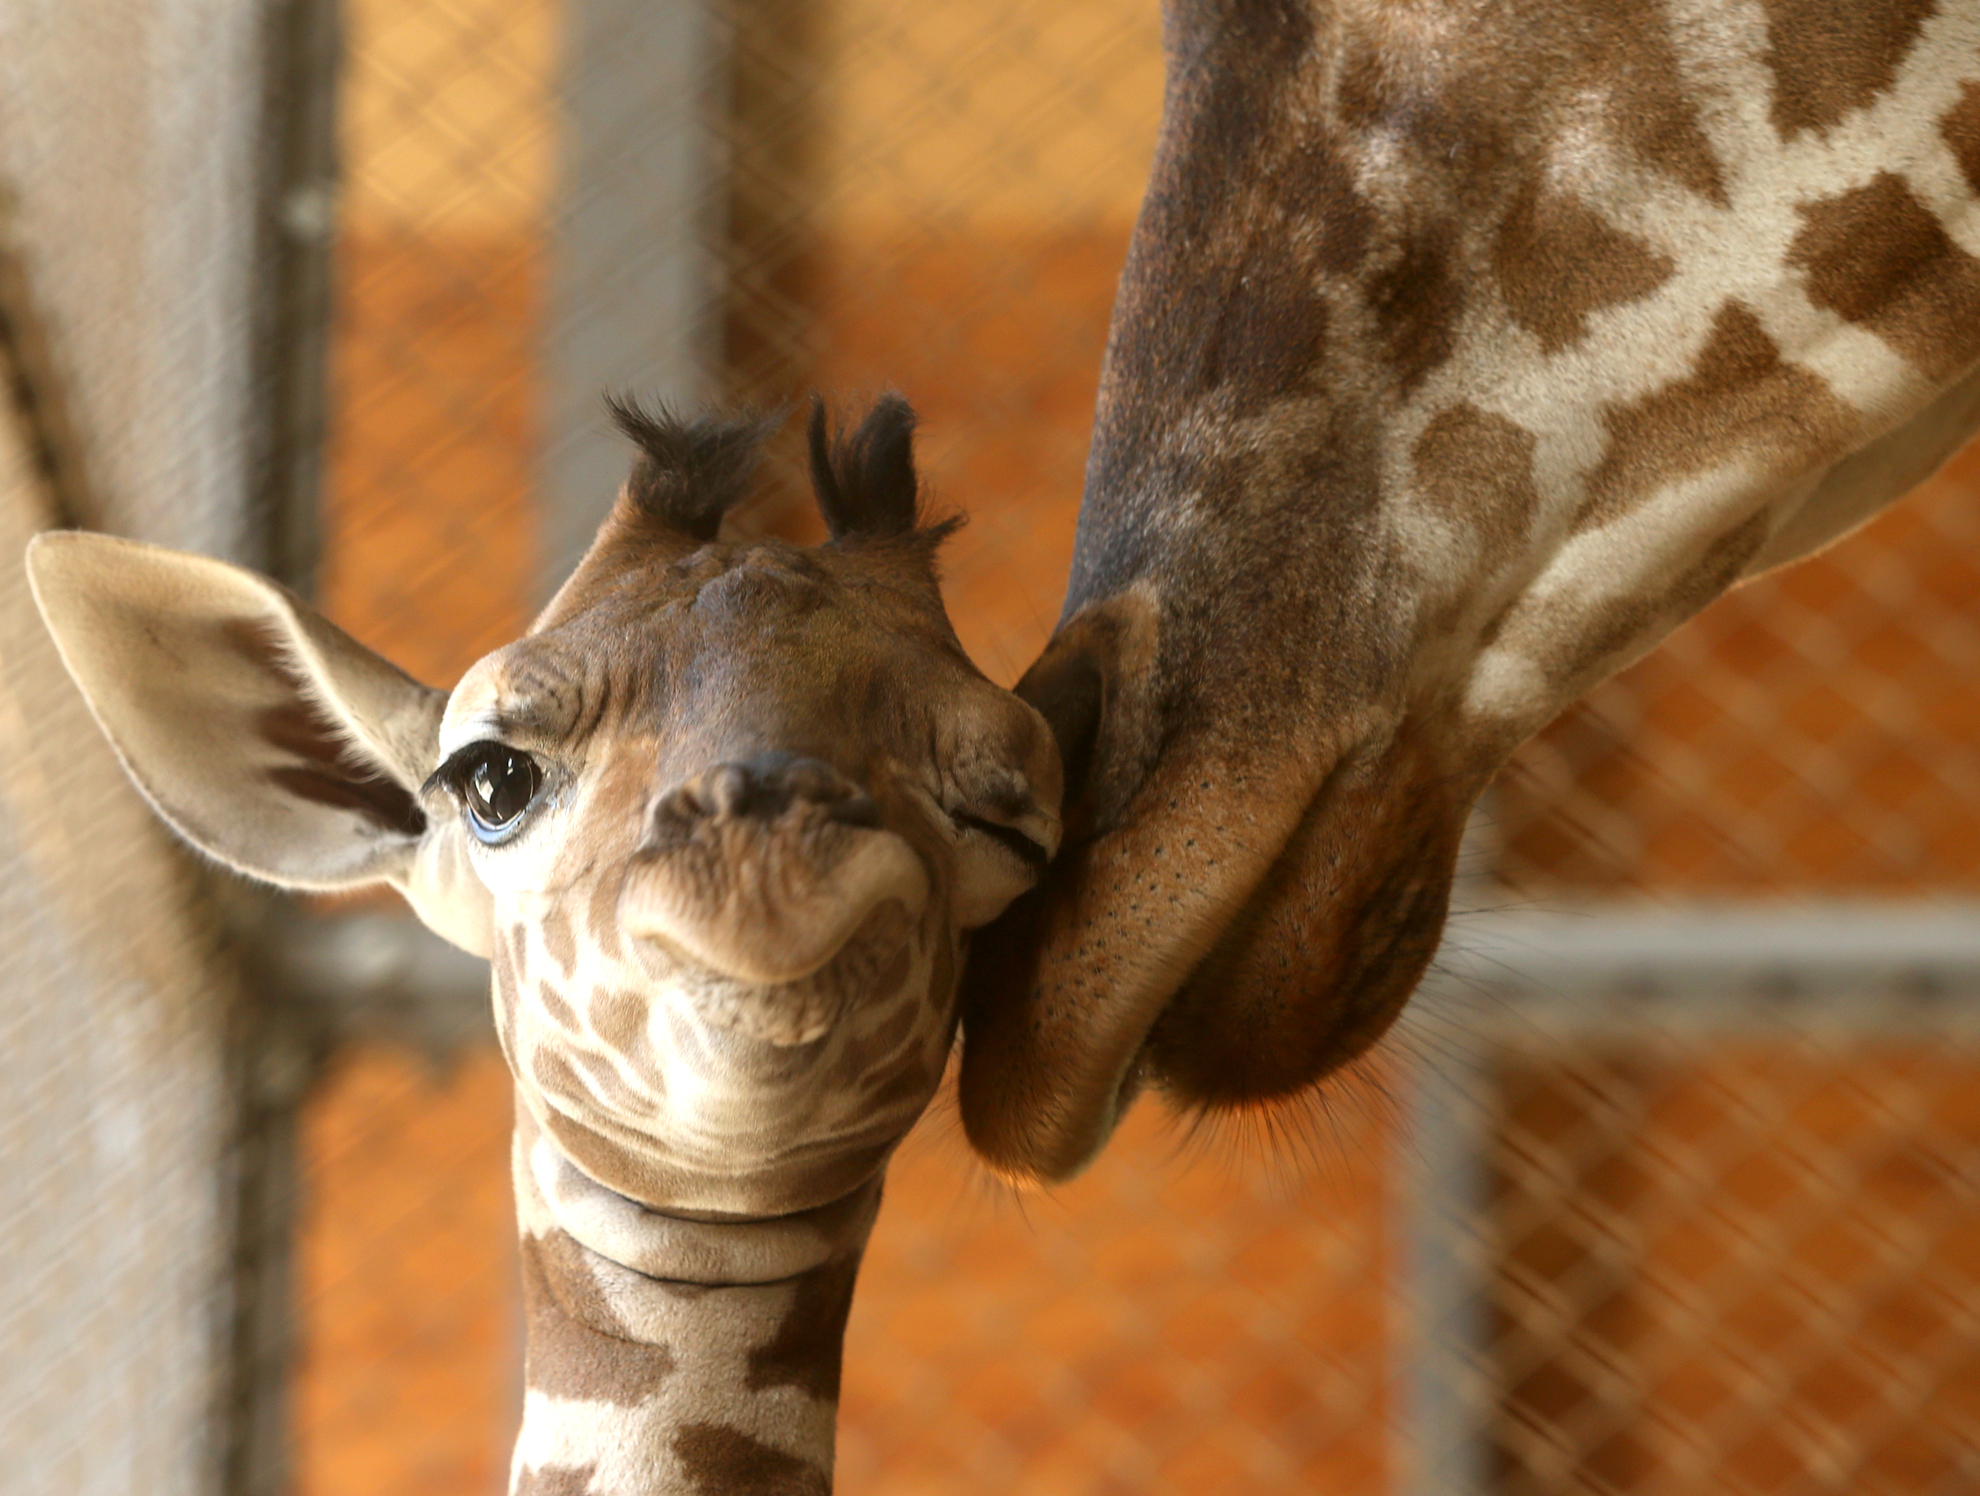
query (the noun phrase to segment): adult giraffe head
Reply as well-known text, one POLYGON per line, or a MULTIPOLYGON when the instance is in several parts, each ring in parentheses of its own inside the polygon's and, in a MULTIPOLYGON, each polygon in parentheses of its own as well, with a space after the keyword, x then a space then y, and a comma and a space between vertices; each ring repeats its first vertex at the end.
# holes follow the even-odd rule
POLYGON ((238 871, 295 889, 398 886, 429 927, 493 963, 497 1030, 517 1083, 516 1180, 530 1331, 515 1489, 625 1496, 677 1491, 824 1491, 829 1485, 840 1340, 885 1161, 935 1091, 952 1043, 962 940, 1033 882, 1058 843, 1059 769, 1051 735, 1035 710, 984 680, 961 651, 941 605, 933 552, 948 527, 919 520, 909 409, 890 396, 845 440, 813 413, 813 479, 832 539, 820 547, 717 539, 722 512, 743 494, 765 424, 619 415, 642 454, 595 544, 525 637, 476 663, 450 694, 415 683, 273 583, 225 564, 95 535, 45 535, 29 553, 36 594, 68 664, 129 771, 161 815, 192 843, 238 871))
POLYGON ((1980 302, 1980 6, 1972 0, 1645 0, 1171 0, 1163 131, 1115 310, 1065 610, 1052 642, 1018 688, 1055 726, 1068 775, 1067 848, 1044 882, 978 942, 966 984, 961 1108, 974 1145, 1012 1178, 1061 1179, 1088 1163, 1142 1086, 1209 1109, 1295 1095, 1368 1047, 1402 1007, 1438 943, 1466 809, 1520 740, 1739 579, 1821 547, 1930 472, 1975 425, 1980 302))

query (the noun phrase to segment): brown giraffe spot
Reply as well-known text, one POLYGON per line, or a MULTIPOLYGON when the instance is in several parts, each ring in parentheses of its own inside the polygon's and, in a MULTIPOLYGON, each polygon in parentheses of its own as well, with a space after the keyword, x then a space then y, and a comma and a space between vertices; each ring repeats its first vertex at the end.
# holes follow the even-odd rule
POLYGON ((623 1117, 638 1116, 650 1105, 650 1100, 626 1081, 610 1058, 586 1049, 575 1050, 577 1064, 589 1081, 591 1094, 623 1117))
POLYGON ((652 1396, 676 1368, 669 1348, 632 1341, 597 1285, 588 1254, 562 1232, 541 1236, 523 1235, 520 1256, 527 1348, 525 1376, 527 1386, 554 1397, 636 1406, 652 1396))
POLYGON ((1408 51, 1387 24, 1372 44, 1345 49, 1339 99, 1341 120, 1350 126, 1405 131, 1426 161, 1449 173, 1460 196, 1499 178, 1505 165, 1526 157, 1534 142, 1521 137, 1526 126, 1547 120, 1567 99, 1599 98, 1608 130, 1641 164, 1721 206, 1728 202, 1715 153, 1698 120, 1693 87, 1680 68, 1662 8, 1648 5, 1589 5, 1583 0, 1517 0, 1497 8, 1495 35, 1482 39, 1472 66, 1454 65, 1448 54, 1436 58, 1437 85, 1427 89, 1416 78, 1392 76, 1392 59, 1408 51))
POLYGON ((1690 374, 1629 404, 1605 406, 1601 416, 1610 441, 1602 459, 1590 475, 1577 526, 1605 524, 1629 512, 1642 499, 1673 482, 1708 470, 1744 452, 1768 451, 1770 473, 1812 469, 1848 448, 1858 425, 1856 414, 1814 373, 1785 361, 1751 309, 1731 300, 1720 308, 1690 374))
POLYGON ((1591 28, 1588 49, 1594 75, 1606 99, 1608 125, 1641 162, 1722 207, 1728 201, 1715 152, 1699 124, 1691 88, 1678 67, 1665 19, 1647 5, 1599 5, 1580 8, 1580 19, 1591 28))
POLYGON ((585 923, 586 935, 594 944, 609 948, 616 942, 617 930, 619 886, 611 879, 595 879, 585 905, 585 923))
POLYGON ((1791 248, 1788 262, 1806 270, 1809 299, 1880 336, 1930 379, 1943 380, 1966 366, 1980 347, 1980 264, 1954 244, 1941 224, 1898 176, 1884 171, 1863 187, 1797 209, 1806 222, 1791 248))
POLYGON ((660 1067, 654 1062, 647 1027, 650 1011, 649 1001, 637 992, 619 989, 601 989, 593 993, 589 1006, 593 1027, 601 1042, 614 1052, 629 1061, 643 1078, 656 1087, 662 1083, 660 1067))
POLYGON ((1478 533, 1490 564, 1521 545, 1540 500, 1531 470, 1536 438, 1519 424, 1466 403, 1439 412, 1420 436, 1411 455, 1423 496, 1450 522, 1478 533))
POLYGON ((1457 236, 1449 223, 1422 226, 1405 236, 1401 254, 1393 264, 1370 280, 1369 302, 1402 391, 1406 393, 1449 357, 1455 348, 1457 323, 1464 304, 1463 289, 1451 265, 1457 236))
POLYGON ((1963 85, 1960 100, 1940 119, 1940 132, 1956 159, 1969 188, 1976 193, 1980 193, 1980 84, 1970 82, 1963 85))
POLYGON ((799 1278, 793 1301, 771 1340, 749 1352, 745 1386, 753 1392, 781 1386, 794 1387, 819 1400, 835 1400, 839 1396, 843 1339, 861 1257, 855 1252, 822 1265, 799 1278))
POLYGON ((576 1033, 578 1026, 576 1014, 562 994, 546 980, 540 980, 537 985, 538 1001, 542 1009, 557 1026, 568 1032, 576 1033))
MULTIPOLYGON (((559 1102, 582 1115, 601 1104, 618 1108, 621 1115, 636 1114, 648 1105, 647 1099, 633 1092, 607 1061, 588 1052, 568 1053, 561 1049, 540 1045, 530 1057, 526 1068, 540 1095, 554 1102, 559 1102)), ((552 1107, 551 1131, 571 1152, 563 1129, 568 1121, 560 1107, 552 1107)), ((572 1152, 572 1157, 590 1169, 589 1159, 572 1152)), ((570 1123, 571 1131, 586 1133, 590 1142, 589 1130, 570 1123)))
POLYGON ((1338 123, 1365 144, 1377 136, 1406 145, 1417 170, 1425 169, 1447 181, 1460 194, 1507 157, 1518 127, 1509 114, 1500 81, 1490 69, 1469 70, 1444 60, 1430 61, 1424 49, 1381 21, 1372 26, 1347 22, 1345 38, 1338 44, 1335 102, 1338 123))
POLYGON ((503 952, 498 951, 492 963, 494 996, 494 1018, 503 1049, 513 1060, 515 1056, 514 1038, 516 1017, 519 1004, 519 995, 514 972, 514 959, 503 952))
POLYGON ((1493 244, 1493 262, 1503 294, 1516 321, 1536 335, 1547 353, 1555 353, 1584 337, 1588 313, 1648 296, 1675 272, 1672 261, 1614 227, 1570 195, 1544 192, 1536 179, 1517 192, 1493 244))
POLYGON ((1303 260, 1286 247, 1291 235, 1275 223, 1267 237, 1248 246, 1242 272, 1225 276, 1221 294, 1206 297, 1195 355, 1199 386, 1229 392, 1239 416, 1255 414, 1273 400, 1293 392, 1320 357, 1328 325, 1327 306, 1316 291, 1303 260))
POLYGON ((568 978, 575 966, 577 954, 574 932, 570 918, 561 906, 554 906, 545 914, 540 927, 544 948, 558 967, 560 975, 568 978))
POLYGON ((529 1059, 530 1079, 534 1081, 541 1094, 550 1099, 569 1103, 578 1102, 588 1098, 588 1093, 568 1059, 560 1050, 539 1048, 529 1059))
MULTIPOLYGON (((664 1162, 643 1156, 575 1120, 552 1104, 540 1123, 566 1157, 590 1178, 641 1203, 679 1198, 684 1176, 664 1162)), ((539 1084, 538 1091, 545 1096, 585 1096, 568 1065, 555 1055, 538 1057, 535 1069, 550 1076, 550 1085, 539 1084), (555 1086, 567 1086, 573 1089, 558 1091, 555 1086)))
POLYGON ((595 1464, 581 1467, 547 1466, 519 1472, 512 1496, 588 1496, 596 1469, 595 1464))
POLYGON ((1266 181, 1280 207, 1293 222, 1317 226, 1317 269, 1342 275, 1355 269, 1366 256, 1376 227, 1376 215, 1355 186, 1351 172, 1333 140, 1318 134, 1294 141, 1286 161, 1266 181))
POLYGON ((1826 130, 1856 110, 1869 106, 1891 85, 1899 65, 1915 41, 1923 23, 1936 9, 1935 0, 1879 0, 1875 3, 1829 0, 1763 0, 1770 38, 1765 58, 1775 77, 1772 118, 1777 130, 1788 139, 1807 130, 1826 130))
POLYGON ((684 1425, 675 1435, 673 1448, 693 1484, 696 1496, 729 1496, 746 1491, 756 1496, 831 1496, 830 1475, 739 1430, 709 1423, 684 1425))

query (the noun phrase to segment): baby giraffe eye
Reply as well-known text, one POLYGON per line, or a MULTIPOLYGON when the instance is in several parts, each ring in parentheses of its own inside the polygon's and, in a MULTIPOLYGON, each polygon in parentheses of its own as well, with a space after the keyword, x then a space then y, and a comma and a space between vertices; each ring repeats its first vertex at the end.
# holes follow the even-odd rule
POLYGON ((484 844, 496 845, 514 833, 540 788, 544 775, 530 755, 495 742, 472 744, 453 757, 444 772, 464 805, 473 832, 484 844))

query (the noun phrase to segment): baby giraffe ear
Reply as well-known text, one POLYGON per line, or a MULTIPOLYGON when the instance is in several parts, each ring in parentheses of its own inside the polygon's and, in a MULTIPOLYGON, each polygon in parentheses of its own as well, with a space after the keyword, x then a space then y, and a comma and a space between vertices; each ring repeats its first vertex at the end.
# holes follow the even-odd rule
POLYGON ((896 393, 883 394, 853 433, 833 436, 823 399, 814 397, 808 431, 811 472, 818 503, 832 539, 862 538, 881 539, 904 535, 916 529, 919 491, 912 442, 917 418, 908 402, 896 393))
POLYGON ((273 582, 223 562, 91 533, 53 532, 37 537, 26 553, 32 591, 66 665, 130 776, 164 820, 195 847, 240 872, 296 890, 343 890, 384 881, 400 887, 425 922, 450 941, 480 955, 487 953, 488 896, 468 866, 454 825, 429 830, 417 791, 434 761, 446 695, 410 679, 273 582))

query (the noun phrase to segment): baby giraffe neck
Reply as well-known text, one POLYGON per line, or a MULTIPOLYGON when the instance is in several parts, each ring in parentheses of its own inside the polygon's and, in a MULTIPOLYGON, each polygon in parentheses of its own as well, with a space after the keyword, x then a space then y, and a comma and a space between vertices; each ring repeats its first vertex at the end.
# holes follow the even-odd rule
POLYGON ((859 1263, 880 1197, 877 1178, 847 1199, 802 1215, 757 1222, 700 1222, 652 1213, 578 1174, 519 1108, 515 1155, 526 1332, 524 1409, 512 1469, 511 1496, 829 1496, 842 1343, 859 1263))

